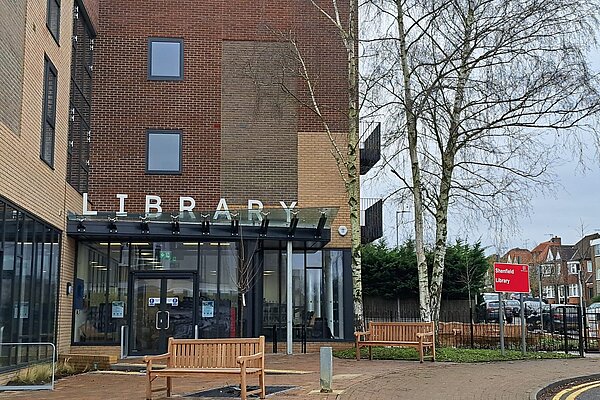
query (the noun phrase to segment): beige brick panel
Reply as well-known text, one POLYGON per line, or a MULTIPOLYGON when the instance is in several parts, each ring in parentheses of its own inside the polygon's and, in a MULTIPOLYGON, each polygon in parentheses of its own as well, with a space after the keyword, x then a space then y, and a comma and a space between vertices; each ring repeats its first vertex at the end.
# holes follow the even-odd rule
MULTIPOLYGON (((332 152, 334 148, 327 134, 323 132, 299 132, 298 139, 298 207, 303 208, 331 206, 339 207, 338 213, 331 225, 331 241, 327 247, 332 248, 350 248, 350 229, 349 208, 344 183, 332 152), (345 225, 348 229, 348 233, 344 238, 337 233, 339 225, 345 225)), ((334 139, 343 155, 346 151, 346 134, 335 134, 334 139)))
POLYGON ((73 282, 75 258, 75 240, 66 237, 66 214, 68 210, 81 213, 82 197, 66 181, 67 148, 68 134, 70 80, 70 70, 73 0, 65 0, 61 1, 60 43, 56 43, 46 26, 47 0, 31 0, 27 2, 24 50, 21 118, 19 131, 15 132, 0 122, 0 195, 4 196, 26 211, 51 224, 63 231, 59 291, 58 295, 59 305, 57 332, 58 353, 65 353, 69 351, 71 339, 71 320, 72 296, 67 296, 66 292, 67 282, 73 282), (58 71, 58 87, 56 113, 54 164, 53 169, 40 159, 41 126, 43 107, 44 75, 44 55, 48 56, 58 71))

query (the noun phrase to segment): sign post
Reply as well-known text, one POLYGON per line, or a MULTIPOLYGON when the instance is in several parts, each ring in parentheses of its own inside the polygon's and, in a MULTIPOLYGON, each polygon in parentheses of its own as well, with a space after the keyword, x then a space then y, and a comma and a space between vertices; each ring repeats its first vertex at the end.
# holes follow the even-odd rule
POLYGON ((503 311, 504 307, 500 293, 520 293, 521 315, 522 350, 524 354, 526 350, 525 345, 526 326, 524 314, 522 293, 530 293, 529 276, 529 266, 524 264, 494 263, 494 289, 499 295, 499 310, 500 338, 501 352, 504 356, 503 311))

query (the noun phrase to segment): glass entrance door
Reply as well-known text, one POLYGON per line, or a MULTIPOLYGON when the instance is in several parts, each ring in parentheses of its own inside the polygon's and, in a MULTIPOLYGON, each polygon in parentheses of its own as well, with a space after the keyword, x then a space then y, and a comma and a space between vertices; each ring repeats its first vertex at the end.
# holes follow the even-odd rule
POLYGON ((129 343, 130 355, 160 354, 166 352, 168 338, 194 338, 196 300, 193 274, 162 275, 150 274, 133 274, 132 289, 131 325, 129 343))

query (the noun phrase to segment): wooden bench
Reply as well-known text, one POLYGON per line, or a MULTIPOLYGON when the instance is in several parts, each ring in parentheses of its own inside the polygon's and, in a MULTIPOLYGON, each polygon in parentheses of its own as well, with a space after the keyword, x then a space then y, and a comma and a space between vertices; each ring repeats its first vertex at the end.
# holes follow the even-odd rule
POLYGON ((202 374, 240 374, 241 399, 246 399, 248 393, 260 393, 260 398, 264 399, 266 394, 265 389, 265 339, 263 335, 258 338, 220 339, 179 339, 169 338, 167 353, 161 355, 144 357, 147 378, 146 399, 151 400, 153 392, 167 389, 167 397, 171 397, 173 377, 190 377, 202 374), (250 392, 246 390, 247 375, 254 375, 258 373, 259 389, 250 392), (166 377, 166 387, 152 389, 152 382, 158 377, 166 377), (154 361, 165 361, 167 366, 163 369, 153 369, 154 361))
POLYGON ((369 347, 369 359, 372 359, 372 346, 380 346, 414 347, 419 350, 420 362, 422 363, 424 359, 424 350, 431 347, 431 359, 435 362, 435 327, 433 322, 369 322, 369 329, 365 332, 355 332, 356 355, 356 359, 360 361, 360 347, 369 347))

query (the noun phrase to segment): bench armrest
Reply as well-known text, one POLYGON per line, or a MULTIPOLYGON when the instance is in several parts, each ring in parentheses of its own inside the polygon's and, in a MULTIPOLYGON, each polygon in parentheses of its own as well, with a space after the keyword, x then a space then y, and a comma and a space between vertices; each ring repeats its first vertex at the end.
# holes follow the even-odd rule
POLYGON ((433 337, 434 335, 434 333, 432 332, 427 332, 423 333, 418 333, 416 334, 418 339, 423 338, 429 336, 433 337))
POLYGON ((362 332, 355 332, 354 335, 356 338, 360 338, 358 337, 363 336, 369 337, 370 335, 370 331, 366 331, 362 332))
POLYGON ((262 352, 251 355, 245 356, 238 356, 237 359, 237 363, 240 364, 244 364, 248 361, 253 360, 260 359, 264 357, 264 355, 262 352))
POLYGON ((143 361, 147 364, 146 366, 146 370, 148 371, 152 370, 152 363, 155 361, 168 359, 172 356, 171 355, 170 353, 165 353, 165 354, 150 356, 144 356, 144 360, 143 361))

